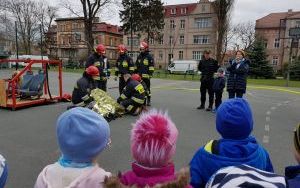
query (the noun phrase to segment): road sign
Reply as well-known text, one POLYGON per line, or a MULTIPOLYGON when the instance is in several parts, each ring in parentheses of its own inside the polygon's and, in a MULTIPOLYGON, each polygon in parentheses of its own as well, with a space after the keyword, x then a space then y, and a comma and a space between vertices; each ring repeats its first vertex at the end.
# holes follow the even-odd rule
POLYGON ((300 37, 300 27, 295 27, 297 28, 290 28, 289 31, 289 35, 290 37, 299 39, 300 37))

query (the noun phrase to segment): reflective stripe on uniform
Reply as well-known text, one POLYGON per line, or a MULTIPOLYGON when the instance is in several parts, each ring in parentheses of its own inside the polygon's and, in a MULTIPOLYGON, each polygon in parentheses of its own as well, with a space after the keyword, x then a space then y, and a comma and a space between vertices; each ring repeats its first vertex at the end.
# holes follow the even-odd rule
POLYGON ((84 101, 86 101, 90 98, 88 94, 82 97, 83 102, 84 101))
POLYGON ((140 99, 135 97, 130 98, 135 102, 139 104, 144 104, 144 99, 140 99))
POLYGON ((115 67, 115 71, 119 71, 118 67, 115 67))
POLYGON ((150 71, 154 71, 154 67, 152 66, 150 66, 149 69, 150 71))
POLYGON ((133 105, 129 105, 126 109, 129 111, 131 111, 132 110, 134 106, 133 105))
POLYGON ((142 84, 138 84, 135 88, 135 90, 139 92, 141 94, 145 92, 144 88, 142 84))
POLYGON ((133 67, 129 67, 129 70, 134 71, 136 69, 133 67))
POLYGON ((87 104, 84 103, 84 101, 76 104, 74 104, 78 107, 83 107, 87 104))
POLYGON ((95 67, 100 66, 100 62, 98 61, 94 63, 94 66, 97 66, 95 67))
POLYGON ((142 74, 142 77, 145 78, 149 78, 150 77, 149 74, 142 74))
POLYGON ((127 97, 123 94, 121 94, 120 98, 121 96, 121 99, 126 99, 127 97))

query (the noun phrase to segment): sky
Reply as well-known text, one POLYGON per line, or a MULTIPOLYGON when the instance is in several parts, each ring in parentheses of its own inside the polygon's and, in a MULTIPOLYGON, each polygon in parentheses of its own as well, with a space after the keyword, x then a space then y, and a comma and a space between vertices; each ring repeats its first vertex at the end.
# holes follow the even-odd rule
MULTIPOLYGON (((300 0, 235 0, 235 5, 234 10, 232 16, 232 23, 234 24, 244 22, 249 22, 249 21, 254 23, 256 20, 273 12, 285 12, 289 9, 293 9, 295 11, 300 11, 300 0)), ((104 21, 114 24, 120 25, 119 17, 117 7, 115 7, 110 10, 106 11, 110 13, 109 15, 105 17, 104 21)), ((162 0, 166 5, 186 3, 194 3, 199 1, 197 0, 162 0)), ((60 12, 60 16, 71 16, 65 13, 67 11, 62 10, 60 12)), ((62 0, 55 0, 60 3, 62 0)), ((52 1, 51 0, 52 4, 58 4, 52 1)), ((72 2, 76 1, 74 0, 72 2)))

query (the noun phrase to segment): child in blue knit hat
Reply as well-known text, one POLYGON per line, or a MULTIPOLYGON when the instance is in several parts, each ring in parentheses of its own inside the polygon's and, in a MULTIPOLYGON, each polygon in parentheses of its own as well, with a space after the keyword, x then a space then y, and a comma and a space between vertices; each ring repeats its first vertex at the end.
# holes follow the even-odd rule
POLYGON ((85 108, 78 107, 69 110, 61 115, 58 119, 56 132, 57 134, 58 142, 62 155, 57 162, 54 163, 45 167, 38 177, 35 188, 64 188, 68 187, 77 188, 102 188, 105 178, 111 175, 110 173, 99 167, 96 161, 96 157, 108 146, 110 139, 110 131, 109 126, 106 120, 95 112, 85 108))
POLYGON ((0 188, 4 188, 5 186, 8 175, 8 170, 5 158, 1 155, 0 156, 0 188))
POLYGON ((204 187, 211 176, 217 171, 222 168, 230 166, 236 166, 241 164, 245 164, 269 172, 273 172, 273 167, 267 151, 259 144, 253 136, 250 136, 253 128, 253 121, 252 112, 248 103, 245 99, 239 98, 234 99, 230 99, 221 104, 217 110, 216 119, 216 128, 222 138, 218 140, 213 140, 208 143, 197 151, 190 163, 191 185, 195 188, 204 187))

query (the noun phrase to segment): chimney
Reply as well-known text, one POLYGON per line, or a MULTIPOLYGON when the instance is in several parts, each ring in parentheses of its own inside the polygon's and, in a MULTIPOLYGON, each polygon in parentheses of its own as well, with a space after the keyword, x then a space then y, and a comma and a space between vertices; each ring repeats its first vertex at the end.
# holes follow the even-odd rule
POLYGON ((288 9, 288 15, 291 15, 293 13, 293 9, 288 9))

